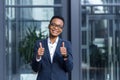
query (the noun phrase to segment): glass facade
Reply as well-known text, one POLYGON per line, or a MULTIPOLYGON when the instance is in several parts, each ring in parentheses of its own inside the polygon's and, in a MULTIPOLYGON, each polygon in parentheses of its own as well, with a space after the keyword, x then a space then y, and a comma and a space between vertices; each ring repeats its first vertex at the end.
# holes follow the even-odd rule
POLYGON ((34 73, 31 68, 29 63, 32 55, 33 44, 37 38, 41 39, 47 37, 48 35, 48 26, 50 18, 54 15, 62 15, 62 5, 61 0, 24 0, 6 0, 5 11, 5 23, 6 47, 6 54, 7 52, 6 59, 6 75, 7 75, 6 79, 9 80, 36 80, 36 77, 37 73, 34 73))
POLYGON ((81 29, 82 35, 82 43, 81 47, 82 53, 82 73, 83 79, 81 80, 119 80, 120 78, 120 72, 119 67, 120 67, 119 63, 119 59, 120 39, 119 35, 120 31, 120 7, 119 9, 120 5, 117 3, 120 3, 120 1, 116 0, 95 0, 84 0, 81 5, 82 7, 82 25, 81 29))
MULTIPOLYGON (((5 80, 36 80, 36 76, 37 74, 32 71, 29 63, 30 61, 32 49, 31 45, 34 45, 28 43, 31 41, 35 41, 32 38, 38 39, 39 37, 40 39, 44 38, 48 36, 48 26, 50 18, 54 15, 60 15, 64 16, 66 22, 63 34, 64 35, 60 35, 66 39, 67 39, 71 40, 73 48, 74 66, 74 68, 72 72, 68 75, 69 77, 70 75, 69 80, 120 80, 120 58, 119 60, 120 54, 120 0, 5 0, 5 18, 5 23, 1 24, 5 27, 5 50, 4 50, 4 46, 1 48, 5 51, 5 59, 7 59, 2 61, 6 61, 2 67, 3 70, 0 69, 0 71, 5 71, 5 80), (30 39, 30 41, 28 39, 28 35, 30 39), (28 45, 24 45, 26 44, 30 44, 28 45)), ((0 2, 4 3, 4 0, 0 0, 0 2)), ((0 18, 0 23, 4 22, 0 18)), ((4 42, 3 40, 1 38, 0 42, 3 42, 4 42)), ((0 32, 1 34, 0 35, 4 36, 2 32, 0 32)), ((0 29, 3 29, 0 25, 0 29)), ((0 12, 2 16, 4 15, 0 12)), ((4 45, 4 44, 4 43, 1 44, 4 45)), ((3 5, 2 6, 4 9, 3 5)))
POLYGON ((22 0, 17 1, 15 0, 6 0, 6 5, 48 5, 61 4, 62 2, 62 0, 49 0, 51 1, 47 0, 43 0, 41 1, 35 0, 24 0, 26 1, 22 0))

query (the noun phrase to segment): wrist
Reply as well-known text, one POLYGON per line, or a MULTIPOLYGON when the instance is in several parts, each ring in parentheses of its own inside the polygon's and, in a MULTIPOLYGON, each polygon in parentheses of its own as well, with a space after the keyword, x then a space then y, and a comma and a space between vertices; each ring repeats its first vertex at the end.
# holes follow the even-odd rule
POLYGON ((68 58, 68 54, 64 54, 66 55, 62 55, 63 58, 68 58))
POLYGON ((39 55, 37 55, 36 58, 38 59, 42 56, 39 55))

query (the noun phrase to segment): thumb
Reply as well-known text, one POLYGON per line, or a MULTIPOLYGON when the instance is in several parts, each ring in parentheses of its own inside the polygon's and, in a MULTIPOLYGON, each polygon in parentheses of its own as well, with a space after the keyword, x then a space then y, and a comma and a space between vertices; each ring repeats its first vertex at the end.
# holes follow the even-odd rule
POLYGON ((42 48, 42 43, 40 41, 39 46, 40 44, 40 48, 42 48))
POLYGON ((65 47, 65 45, 63 41, 62 43, 62 47, 65 47))

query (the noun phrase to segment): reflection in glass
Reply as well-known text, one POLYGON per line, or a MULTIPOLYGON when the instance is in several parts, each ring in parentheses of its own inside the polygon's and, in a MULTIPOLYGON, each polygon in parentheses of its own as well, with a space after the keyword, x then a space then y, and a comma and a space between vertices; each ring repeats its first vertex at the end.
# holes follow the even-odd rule
POLYGON ((114 3, 112 2, 116 3, 119 3, 119 0, 81 0, 81 4, 103 4, 114 3))
POLYGON ((51 17, 53 15, 61 15, 61 11, 62 9, 58 7, 58 8, 6 8, 6 20, 7 18, 12 20, 16 20, 17 17, 17 20, 43 20, 48 21, 51 17), (16 12, 16 9, 17 9, 18 12, 16 12))
MULTIPOLYGON (((87 66, 85 70, 85 67, 83 67, 83 80, 105 80, 107 79, 112 80, 113 77, 114 79, 115 80, 116 80, 120 77, 116 76, 120 73, 118 71, 118 74, 116 74, 117 68, 116 69, 117 65, 118 64, 114 63, 114 60, 116 60, 116 58, 112 57, 117 55, 115 49, 116 51, 115 44, 112 43, 117 39, 114 39, 114 33, 113 35, 114 30, 112 21, 110 20, 105 19, 101 20, 95 20, 94 22, 90 20, 89 21, 91 25, 89 25, 90 29, 89 27, 89 34, 91 34, 91 36, 89 36, 91 40, 88 41, 90 41, 89 44, 89 49, 87 47, 88 52, 89 51, 88 54, 86 50, 86 54, 88 55, 84 55, 85 53, 82 48, 82 58, 86 58, 87 59, 83 59, 81 60, 85 60, 88 62, 86 63, 83 61, 83 64, 87 66), (110 24, 111 26, 108 25, 110 24), (114 72, 114 76, 113 74, 114 72), (87 75, 87 79, 86 77, 87 75)), ((82 36, 84 36, 83 34, 82 36)), ((116 34, 116 31, 115 32, 116 34)))
MULTIPOLYGON (((6 22, 5 26, 6 32, 6 54, 7 52, 6 59, 6 65, 7 63, 6 70, 7 71, 6 73, 7 77, 5 78, 8 80, 23 80, 23 75, 25 79, 25 75, 28 77, 24 80, 28 79, 29 80, 29 78, 33 80, 36 80, 36 76, 37 74, 33 72, 30 66, 29 61, 30 61, 29 58, 31 55, 28 54, 32 53, 32 49, 29 45, 30 43, 30 46, 32 42, 28 43, 25 41, 36 41, 36 35, 38 40, 38 35, 39 37, 41 32, 43 36, 47 37, 48 35, 48 26, 50 18, 54 15, 61 15, 62 11, 61 5, 58 7, 54 6, 57 4, 61 4, 61 0, 50 0, 52 1, 46 0, 16 0, 6 0, 6 5, 7 5, 5 10, 6 10, 5 16, 6 22), (26 47, 28 44, 27 48, 24 48, 24 52, 26 51, 27 54, 27 56, 25 57, 20 57, 24 55, 25 56, 26 54, 22 53, 20 53, 21 47, 22 44, 22 46, 23 47, 26 47), (49 6, 49 5, 54 5, 50 7, 49 6), (16 5, 14 6, 10 7, 12 6, 10 5, 16 5), (33 5, 38 5, 37 7, 33 5), (23 45, 23 43, 27 44, 25 45, 23 45), (28 49, 30 49, 29 50, 25 50, 28 49), (34 30, 35 28, 35 32, 34 30), (29 34, 30 32, 30 36, 29 34), (25 6, 22 6, 23 5, 25 6), (28 40, 29 39, 31 40, 28 40), (25 58, 27 59, 24 59, 25 58)), ((41 39, 40 36, 39 38, 41 39)))
POLYGON ((51 17, 51 15, 54 15, 54 8, 19 8, 20 10, 19 16, 20 18, 18 19, 27 19, 32 20, 30 19, 37 20, 49 20, 51 17), (48 15, 48 13, 49 13, 49 14, 48 15))
POLYGON ((19 5, 17 4, 22 5, 48 5, 61 4, 61 0, 16 0, 18 1, 14 0, 6 0, 6 5, 19 5))
POLYGON ((119 67, 120 67, 119 62, 119 57, 118 52, 119 46, 118 46, 120 37, 119 39, 118 33, 120 32, 120 26, 118 21, 120 21, 119 12, 119 6, 115 6, 93 5, 94 6, 88 5, 82 5, 83 12, 82 13, 82 28, 81 26, 82 34, 82 44, 81 48, 82 52, 82 70, 83 80, 118 80, 120 79, 119 74, 120 74, 119 67))
POLYGON ((98 6, 96 5, 96 6, 92 6, 92 7, 90 6, 85 7, 85 6, 82 7, 85 13, 87 13, 87 14, 112 14, 117 12, 118 13, 120 13, 116 10, 115 9, 118 9, 118 7, 116 7, 116 8, 112 6, 109 6, 110 7, 102 6, 102 5, 98 5, 98 6), (115 10, 115 12, 112 12, 113 10, 115 10), (115 9, 114 8, 115 8, 115 9))

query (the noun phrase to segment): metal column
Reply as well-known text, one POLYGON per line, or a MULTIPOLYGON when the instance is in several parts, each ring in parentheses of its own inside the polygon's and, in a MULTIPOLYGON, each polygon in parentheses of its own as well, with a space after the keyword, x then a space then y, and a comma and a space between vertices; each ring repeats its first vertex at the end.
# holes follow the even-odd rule
POLYGON ((4 4, 5 6, 4 1, 5 0, 0 0, 0 11, 1 9, 0 14, 0 38, 1 36, 0 41, 0 80, 5 80, 5 33, 4 22, 4 17, 5 15, 4 11, 5 13, 4 9, 5 11, 4 4))

